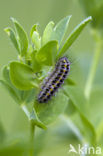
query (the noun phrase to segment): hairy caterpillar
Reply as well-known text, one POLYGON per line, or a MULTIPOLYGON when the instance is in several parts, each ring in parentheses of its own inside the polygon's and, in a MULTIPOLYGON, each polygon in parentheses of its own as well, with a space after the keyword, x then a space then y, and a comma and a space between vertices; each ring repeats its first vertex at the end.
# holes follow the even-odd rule
POLYGON ((46 103, 55 93, 58 89, 64 82, 64 81, 67 77, 68 74, 70 70, 70 63, 67 58, 68 57, 63 57, 59 59, 55 66, 55 68, 51 74, 49 75, 47 79, 45 79, 45 82, 42 86, 42 88, 38 96, 38 102, 41 103, 46 103))

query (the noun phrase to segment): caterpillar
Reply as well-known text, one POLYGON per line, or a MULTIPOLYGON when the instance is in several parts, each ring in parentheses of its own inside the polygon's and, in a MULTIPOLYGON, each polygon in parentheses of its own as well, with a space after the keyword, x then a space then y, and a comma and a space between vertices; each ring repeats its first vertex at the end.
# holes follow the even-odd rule
POLYGON ((68 74, 70 70, 70 63, 68 59, 66 58, 68 57, 61 57, 57 62, 55 66, 55 68, 52 72, 48 77, 48 78, 45 79, 45 83, 42 85, 40 93, 39 92, 38 97, 37 99, 39 103, 45 103, 49 101, 47 100, 50 100, 53 95, 55 95, 56 92, 64 82, 64 81, 67 77, 68 74))

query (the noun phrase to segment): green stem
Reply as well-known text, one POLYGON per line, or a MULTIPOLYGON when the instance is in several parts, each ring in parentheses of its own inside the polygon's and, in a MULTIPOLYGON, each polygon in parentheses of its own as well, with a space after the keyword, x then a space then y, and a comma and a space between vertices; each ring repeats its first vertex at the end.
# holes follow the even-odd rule
POLYGON ((80 141, 80 142, 84 144, 85 141, 82 135, 76 125, 65 115, 61 115, 60 118, 62 121, 66 123, 68 127, 72 130, 75 135, 80 141))
POLYGON ((28 118, 29 120, 30 116, 30 113, 27 108, 25 104, 21 104, 21 108, 28 118))
POLYGON ((30 123, 30 142, 31 146, 30 151, 30 156, 34 156, 34 138, 35 134, 34 136, 35 132, 35 126, 31 121, 30 123))
POLYGON ((97 66, 99 61, 101 50, 102 44, 101 39, 100 39, 96 41, 96 47, 94 56, 93 60, 89 74, 86 84, 85 89, 85 95, 87 99, 89 99, 92 87, 92 86, 96 72, 97 66))
MULTIPOLYGON (((30 156, 34 156, 34 139, 35 127, 34 123, 30 120, 29 120, 30 122, 30 146, 31 144, 30 152, 30 156)), ((24 112, 28 118, 29 119, 30 119, 30 113, 28 109, 25 104, 22 104, 21 107, 24 112)))

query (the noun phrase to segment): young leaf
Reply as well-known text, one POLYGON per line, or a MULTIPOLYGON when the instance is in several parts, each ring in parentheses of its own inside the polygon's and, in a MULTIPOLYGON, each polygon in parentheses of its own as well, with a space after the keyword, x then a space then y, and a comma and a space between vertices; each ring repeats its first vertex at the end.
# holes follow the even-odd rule
POLYGON ((58 55, 58 57, 61 57, 69 48, 77 38, 80 34, 81 32, 84 28, 92 19, 91 15, 90 17, 87 18, 80 23, 71 33, 64 44, 60 51, 58 55))
POLYGON ((36 49, 39 50, 41 46, 41 37, 40 37, 38 32, 36 31, 35 30, 32 34, 32 38, 31 36, 32 40, 32 42, 33 42, 36 49))
POLYGON ((60 91, 56 94, 56 98, 55 96, 53 97, 52 98, 48 103, 41 104, 39 103, 35 100, 34 106, 37 113, 38 117, 44 124, 48 124, 56 120, 56 119, 60 114, 64 112, 67 106, 68 102, 68 98, 64 95, 62 91, 60 91))
POLYGON ((32 61, 32 66, 33 70, 35 73, 40 71, 41 70, 41 66, 39 62, 36 60, 35 56, 37 52, 38 51, 34 50, 31 55, 32 61))
POLYGON ((15 32, 12 30, 14 29, 12 29, 8 27, 9 28, 5 28, 4 30, 7 34, 11 40, 18 53, 20 53, 20 49, 19 44, 17 40, 15 32))
POLYGON ((30 36, 31 38, 33 33, 35 31, 37 31, 37 25, 39 24, 34 24, 31 29, 30 36))
POLYGON ((8 81, 6 82, 10 84, 11 83, 9 75, 9 66, 7 65, 5 65, 2 70, 2 74, 4 79, 6 80, 4 81, 8 81))
POLYGON ((53 31, 54 23, 53 21, 52 21, 48 23, 43 33, 42 40, 42 46, 46 44, 46 43, 50 41, 50 38, 53 31))
POLYGON ((20 51, 22 56, 25 56, 27 52, 28 46, 28 40, 26 32, 24 30, 20 24, 13 18, 10 19, 13 21, 13 22, 15 26, 19 40, 20 46, 20 51))
POLYGON ((20 98, 19 97, 15 91, 9 84, 2 80, 0 80, 0 84, 7 90, 10 95, 15 101, 16 103, 20 104, 21 102, 20 98))
POLYGON ((71 16, 68 16, 64 18, 54 27, 51 37, 51 40, 57 40, 59 43, 60 44, 65 34, 70 20, 71 16))
POLYGON ((49 42, 40 49, 36 54, 36 58, 39 63, 40 61, 40 64, 51 65, 53 65, 54 62, 57 54, 58 44, 58 42, 56 41, 51 41, 49 42))
POLYGON ((19 89, 24 90, 28 90, 33 88, 34 87, 38 87, 36 83, 34 81, 34 74, 32 70, 29 66, 22 63, 16 62, 11 62, 10 65, 10 76, 11 80, 15 87, 17 87, 19 89))

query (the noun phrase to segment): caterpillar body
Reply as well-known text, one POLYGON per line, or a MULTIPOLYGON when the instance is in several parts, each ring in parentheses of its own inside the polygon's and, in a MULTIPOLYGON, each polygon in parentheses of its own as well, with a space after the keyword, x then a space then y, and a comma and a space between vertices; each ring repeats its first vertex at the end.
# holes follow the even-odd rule
POLYGON ((68 57, 61 57, 57 62, 55 66, 55 68, 52 72, 48 77, 48 78, 45 79, 45 83, 42 85, 41 90, 38 96, 38 99, 37 99, 39 103, 44 103, 49 102, 47 101, 51 99, 51 98, 56 92, 64 82, 64 81, 67 77, 68 74, 70 70, 70 63, 68 59, 66 58, 68 57))

